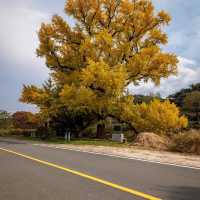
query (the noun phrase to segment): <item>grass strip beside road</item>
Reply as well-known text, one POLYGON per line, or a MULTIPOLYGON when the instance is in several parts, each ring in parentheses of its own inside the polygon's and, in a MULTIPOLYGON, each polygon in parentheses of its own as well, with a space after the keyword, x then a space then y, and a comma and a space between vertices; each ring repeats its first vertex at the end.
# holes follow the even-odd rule
POLYGON ((57 169, 73 174, 90 180, 100 183, 105 185, 122 191, 125 192, 129 193, 136 196, 141 197, 145 199, 152 200, 161 200, 161 199, 148 194, 146 194, 142 192, 129 188, 113 183, 109 181, 104 180, 100 178, 95 177, 81 172, 71 169, 58 165, 54 163, 49 162, 35 158, 36 157, 28 156, 28 155, 13 151, 8 149, 2 148, 0 148, 0 150, 13 154, 17 155, 24 158, 37 162, 41 164, 56 168, 57 169))
MULTIPOLYGON (((48 138, 44 140, 41 140, 43 139, 37 137, 37 138, 21 136, 15 136, 14 139, 22 140, 34 142, 39 142, 53 144, 65 144, 80 145, 84 145, 101 146, 105 146, 122 147, 126 147, 130 146, 131 143, 129 142, 125 143, 121 143, 119 142, 113 141, 106 139, 95 139, 85 138, 77 139, 73 139, 70 141, 68 141, 63 138, 48 138)), ((11 136, 10 138, 12 138, 11 136)))

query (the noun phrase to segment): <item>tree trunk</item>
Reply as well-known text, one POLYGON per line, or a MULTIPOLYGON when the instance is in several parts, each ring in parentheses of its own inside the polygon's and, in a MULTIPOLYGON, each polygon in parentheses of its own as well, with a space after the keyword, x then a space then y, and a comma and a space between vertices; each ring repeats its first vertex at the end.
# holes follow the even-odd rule
POLYGON ((74 131, 74 137, 78 139, 79 137, 79 131, 74 131))
POLYGON ((102 139, 105 138, 105 124, 98 124, 97 127, 96 138, 102 139))

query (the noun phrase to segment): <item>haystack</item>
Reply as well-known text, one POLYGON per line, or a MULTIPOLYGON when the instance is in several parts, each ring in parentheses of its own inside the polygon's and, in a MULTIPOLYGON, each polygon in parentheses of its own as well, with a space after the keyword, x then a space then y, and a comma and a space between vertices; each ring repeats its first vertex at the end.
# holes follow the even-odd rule
POLYGON ((141 147, 151 148, 159 150, 167 150, 169 145, 169 141, 166 139, 168 138, 162 137, 152 132, 143 132, 139 134, 134 142, 134 145, 143 146, 141 147))

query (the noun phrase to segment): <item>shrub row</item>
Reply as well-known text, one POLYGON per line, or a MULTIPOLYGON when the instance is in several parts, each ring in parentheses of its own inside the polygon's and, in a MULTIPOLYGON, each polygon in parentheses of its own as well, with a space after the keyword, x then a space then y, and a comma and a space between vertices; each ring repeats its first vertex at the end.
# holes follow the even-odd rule
POLYGON ((31 134, 35 132, 35 129, 0 129, 0 136, 22 136, 22 135, 27 137, 30 136, 31 136, 31 134))

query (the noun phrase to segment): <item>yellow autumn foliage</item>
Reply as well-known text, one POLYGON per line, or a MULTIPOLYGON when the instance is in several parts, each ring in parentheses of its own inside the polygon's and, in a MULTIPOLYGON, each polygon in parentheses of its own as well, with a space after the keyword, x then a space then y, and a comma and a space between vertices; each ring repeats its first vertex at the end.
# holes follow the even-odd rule
POLYGON ((156 99, 155 99, 148 104, 146 103, 132 105, 128 107, 124 106, 123 105, 122 115, 123 113, 122 119, 124 118, 135 127, 137 131, 141 132, 146 131, 158 133, 164 133, 171 132, 175 130, 179 130, 183 128, 186 128, 188 124, 188 121, 186 117, 182 116, 179 110, 174 103, 171 103, 167 100, 163 102, 160 101, 156 99))
POLYGON ((81 85, 85 85, 84 86, 89 88, 98 95, 102 96, 102 92, 105 97, 109 98, 116 97, 116 98, 123 94, 123 91, 126 84, 127 74, 125 70, 122 65, 116 66, 114 68, 110 68, 106 63, 102 61, 100 62, 95 62, 90 60, 88 66, 84 69, 82 71, 80 75, 81 81, 81 85))
POLYGON ((43 23, 38 33, 39 41, 39 45, 37 49, 37 55, 45 59, 45 63, 50 70, 50 75, 52 82, 48 87, 24 86, 21 99, 22 102, 33 104, 38 106, 46 117, 60 109, 67 110, 83 110, 92 114, 96 120, 104 120, 106 117, 111 116, 128 123, 140 130, 143 127, 152 127, 165 130, 171 128, 184 127, 186 123, 185 118, 179 118, 179 112, 176 107, 168 102, 166 103, 153 102, 149 105, 144 104, 138 105, 133 105, 133 99, 126 94, 127 86, 131 83, 135 84, 142 80, 146 81, 151 80, 158 85, 161 78, 176 74, 178 61, 176 56, 172 53, 164 52, 162 46, 167 43, 167 36, 163 29, 164 26, 168 25, 171 19, 169 15, 164 11, 156 12, 151 0, 137 0, 133 1, 127 0, 66 0, 65 9, 66 14, 74 19, 75 24, 72 28, 61 16, 53 15, 51 23, 43 23))

